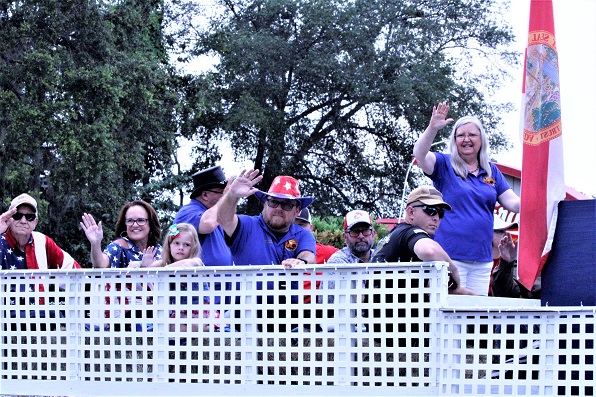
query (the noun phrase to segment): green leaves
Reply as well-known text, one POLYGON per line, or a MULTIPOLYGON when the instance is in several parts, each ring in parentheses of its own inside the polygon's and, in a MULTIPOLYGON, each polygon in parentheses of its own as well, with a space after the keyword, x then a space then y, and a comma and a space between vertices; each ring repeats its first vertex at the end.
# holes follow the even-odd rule
POLYGON ((175 148, 177 95, 174 89, 176 77, 168 63, 168 54, 162 42, 162 1, 127 1, 109 5, 69 0, 59 1, 41 0, 9 3, 0 13, 0 76, 1 126, 0 144, 1 166, 0 185, 5 196, 13 197, 22 192, 40 193, 42 199, 48 203, 48 213, 39 227, 82 263, 88 262, 85 238, 78 225, 82 212, 89 212, 104 220, 106 244, 120 207, 126 202, 141 197, 149 201, 162 199, 161 192, 142 188, 154 176, 169 177, 175 148))

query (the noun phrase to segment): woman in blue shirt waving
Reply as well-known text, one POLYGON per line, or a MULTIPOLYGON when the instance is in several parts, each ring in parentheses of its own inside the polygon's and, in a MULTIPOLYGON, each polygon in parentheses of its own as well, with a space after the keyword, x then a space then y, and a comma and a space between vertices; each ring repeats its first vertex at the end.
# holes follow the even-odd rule
POLYGON ((443 195, 444 199, 451 204, 453 210, 446 213, 443 221, 435 236, 436 240, 458 266, 461 280, 461 286, 472 290, 481 295, 487 294, 492 264, 493 211, 497 202, 506 209, 518 213, 520 206, 520 199, 494 164, 489 161, 489 147, 487 135, 480 121, 475 116, 464 116, 455 123, 449 138, 448 154, 431 152, 431 146, 439 130, 453 122, 453 118, 446 118, 449 110, 449 104, 439 103, 434 109, 429 124, 414 146, 414 155, 419 166, 443 195))

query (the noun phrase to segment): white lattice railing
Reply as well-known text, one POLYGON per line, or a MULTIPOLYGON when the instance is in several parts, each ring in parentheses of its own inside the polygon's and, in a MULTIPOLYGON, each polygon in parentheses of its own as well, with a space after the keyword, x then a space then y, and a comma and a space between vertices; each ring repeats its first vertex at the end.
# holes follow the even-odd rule
POLYGON ((37 272, 4 271, 0 278, 1 365, 0 372, 0 394, 84 395, 366 395, 451 395, 449 394, 594 395, 594 308, 541 308, 536 301, 474 297, 453 297, 446 294, 447 274, 442 262, 398 264, 306 267, 287 271, 278 266, 205 268, 186 270, 96 270, 37 272), (304 288, 304 280, 322 288, 314 290, 304 288))

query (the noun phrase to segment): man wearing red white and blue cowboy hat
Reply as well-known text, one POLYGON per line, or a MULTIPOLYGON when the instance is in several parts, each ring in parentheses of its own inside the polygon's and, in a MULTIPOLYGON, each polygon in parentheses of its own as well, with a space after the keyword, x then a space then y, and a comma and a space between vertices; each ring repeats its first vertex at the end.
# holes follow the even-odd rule
MULTIPOLYGON (((313 201, 313 197, 300 197, 299 182, 290 176, 279 176, 274 179, 268 192, 263 192, 254 187, 262 178, 257 170, 243 170, 230 185, 219 204, 217 212, 218 223, 223 227, 227 244, 230 246, 234 265, 261 265, 280 264, 286 267, 315 263, 316 242, 312 233, 294 223, 296 216, 313 201), (264 205, 262 213, 258 216, 236 215, 236 209, 238 201, 254 194, 264 205)), ((275 304, 274 296, 269 295, 266 300, 267 304, 275 304)), ((292 282, 291 289, 298 290, 298 282, 292 282)), ((298 295, 291 295, 291 302, 298 302, 298 295)), ((273 282, 268 281, 267 290, 273 289, 273 282)), ((263 289, 262 282, 258 281, 256 289, 263 289)), ((262 297, 258 296, 257 303, 263 303, 262 297)), ((281 295, 279 303, 285 301, 281 295)), ((267 324, 267 329, 271 328, 273 324, 267 324)))
POLYGON ((313 202, 313 197, 300 197, 299 182, 290 176, 279 176, 274 179, 268 192, 261 191, 254 187, 262 178, 257 170, 243 170, 230 186, 228 191, 224 195, 218 207, 217 218, 225 233, 227 242, 231 249, 234 265, 258 265, 281 264, 287 267, 303 264, 315 264, 316 241, 311 233, 294 223, 295 217, 299 215, 301 210, 313 202), (254 194, 264 205, 262 213, 258 216, 236 215, 236 208, 238 201, 254 194))

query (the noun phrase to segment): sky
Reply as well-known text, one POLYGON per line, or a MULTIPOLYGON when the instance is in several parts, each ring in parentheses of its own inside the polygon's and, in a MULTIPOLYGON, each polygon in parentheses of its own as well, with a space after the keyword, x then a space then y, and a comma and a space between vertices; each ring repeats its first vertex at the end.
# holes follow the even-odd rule
MULTIPOLYGON (((596 0, 552 0, 555 26, 555 36, 558 50, 565 175, 565 184, 591 197, 596 197, 596 109, 596 0)), ((522 145, 519 132, 521 95, 523 72, 523 56, 528 36, 530 0, 510 0, 510 10, 504 10, 504 19, 511 25, 517 41, 511 47, 519 53, 519 66, 510 70, 514 81, 507 82, 495 98, 503 102, 512 102, 516 110, 503 116, 505 131, 514 145, 514 149, 492 156, 501 163, 521 168, 522 160, 522 145)), ((251 167, 251 164, 238 164, 233 161, 231 150, 224 145, 222 149, 224 156, 220 163, 228 176, 238 173, 243 167, 251 167)))
MULTIPOLYGON (((553 0, 553 9, 559 66, 562 131, 564 152, 565 184, 591 197, 596 197, 596 103, 596 0, 553 0)), ((523 73, 523 52, 526 46, 528 34, 530 0, 511 0, 510 11, 503 15, 512 28, 517 40, 513 48, 520 52, 520 67, 512 72, 515 80, 507 84, 499 93, 499 98, 510 101, 517 107, 516 111, 507 115, 505 119, 505 129, 515 146, 512 151, 494 156, 501 163, 521 168, 522 158, 522 145, 519 135, 521 94, 523 73)))

